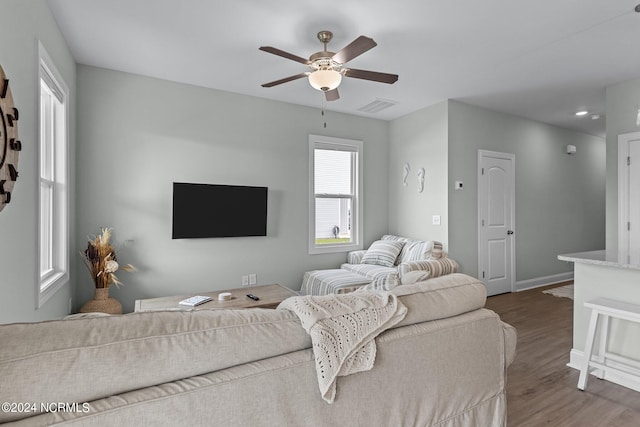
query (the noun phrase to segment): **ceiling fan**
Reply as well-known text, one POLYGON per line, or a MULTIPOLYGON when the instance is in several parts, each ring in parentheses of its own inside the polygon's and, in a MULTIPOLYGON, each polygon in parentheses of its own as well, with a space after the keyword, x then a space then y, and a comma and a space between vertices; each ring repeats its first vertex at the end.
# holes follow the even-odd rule
POLYGON ((333 101, 339 99, 339 94, 337 89, 341 82, 343 76, 390 84, 395 83, 398 79, 398 75, 343 67, 346 63, 376 46, 378 44, 372 39, 362 35, 336 53, 327 50, 327 45, 334 35, 329 31, 319 31, 317 37, 324 46, 323 51, 314 53, 307 59, 298 56, 270 46, 263 46, 258 49, 267 52, 307 65, 311 70, 278 80, 263 84, 262 87, 271 87, 301 78, 308 77, 310 85, 316 89, 324 92, 327 101, 333 101))

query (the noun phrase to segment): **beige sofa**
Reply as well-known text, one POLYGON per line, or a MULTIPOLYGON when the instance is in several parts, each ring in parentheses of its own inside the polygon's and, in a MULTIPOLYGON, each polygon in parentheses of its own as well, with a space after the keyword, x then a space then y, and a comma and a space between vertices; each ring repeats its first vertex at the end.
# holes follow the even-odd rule
POLYGON ((458 273, 391 290, 407 308, 407 315, 399 324, 376 337, 377 353, 373 369, 338 378, 336 399, 331 405, 321 399, 310 340, 294 313, 282 309, 208 310, 153 312, 0 326, 0 402, 9 402, 0 413, 0 421, 19 426, 67 425, 80 426, 180 426, 431 426, 506 426, 505 373, 515 354, 515 330, 502 322, 496 314, 483 308, 486 296, 485 286, 476 279, 458 273), (52 412, 39 413, 43 407, 52 412))

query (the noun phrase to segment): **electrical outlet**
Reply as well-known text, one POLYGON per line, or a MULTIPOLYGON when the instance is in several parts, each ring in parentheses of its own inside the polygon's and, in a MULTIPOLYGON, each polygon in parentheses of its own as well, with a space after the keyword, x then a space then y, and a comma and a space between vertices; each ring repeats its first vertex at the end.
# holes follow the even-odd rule
POLYGON ((433 215, 432 218, 432 225, 441 225, 441 216, 439 215, 433 215))
POLYGON ((242 278, 242 286, 249 286, 249 276, 247 275, 243 275, 242 278))
POLYGON ((257 274, 254 273, 249 275, 249 285, 252 286, 257 284, 257 274))

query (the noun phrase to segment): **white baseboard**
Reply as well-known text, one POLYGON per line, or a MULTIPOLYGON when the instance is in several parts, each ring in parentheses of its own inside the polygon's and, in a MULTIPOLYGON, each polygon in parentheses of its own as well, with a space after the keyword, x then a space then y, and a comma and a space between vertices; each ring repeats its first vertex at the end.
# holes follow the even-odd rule
MULTIPOLYGON (((606 365, 617 371, 609 371, 605 370, 603 379, 636 391, 640 391, 640 362, 635 360, 618 355, 612 354, 607 354, 606 365), (628 371, 623 373, 619 370, 628 371)), ((582 365, 584 357, 584 352, 580 350, 572 349, 570 353, 570 361, 566 366, 579 370, 582 365)), ((603 376, 599 369, 590 373, 598 377, 603 376)))
POLYGON ((515 288, 516 292, 522 291, 535 288, 554 284, 559 283, 566 281, 573 280, 574 276, 574 271, 563 273, 531 279, 515 282, 515 288))

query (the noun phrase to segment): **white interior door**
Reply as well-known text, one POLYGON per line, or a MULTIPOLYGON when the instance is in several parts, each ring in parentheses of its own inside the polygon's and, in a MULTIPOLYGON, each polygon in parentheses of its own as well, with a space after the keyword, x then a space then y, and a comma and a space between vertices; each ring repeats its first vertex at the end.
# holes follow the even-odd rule
POLYGON ((515 274, 515 247, 514 240, 515 218, 515 176, 514 172, 515 156, 512 154, 478 150, 478 192, 479 248, 479 277, 486 284, 489 295, 493 295, 513 291, 515 274))
POLYGON ((620 135, 618 149, 619 153, 618 170, 619 178, 618 186, 619 212, 619 231, 618 235, 619 245, 619 257, 622 262, 640 264, 640 131, 635 133, 620 135))

